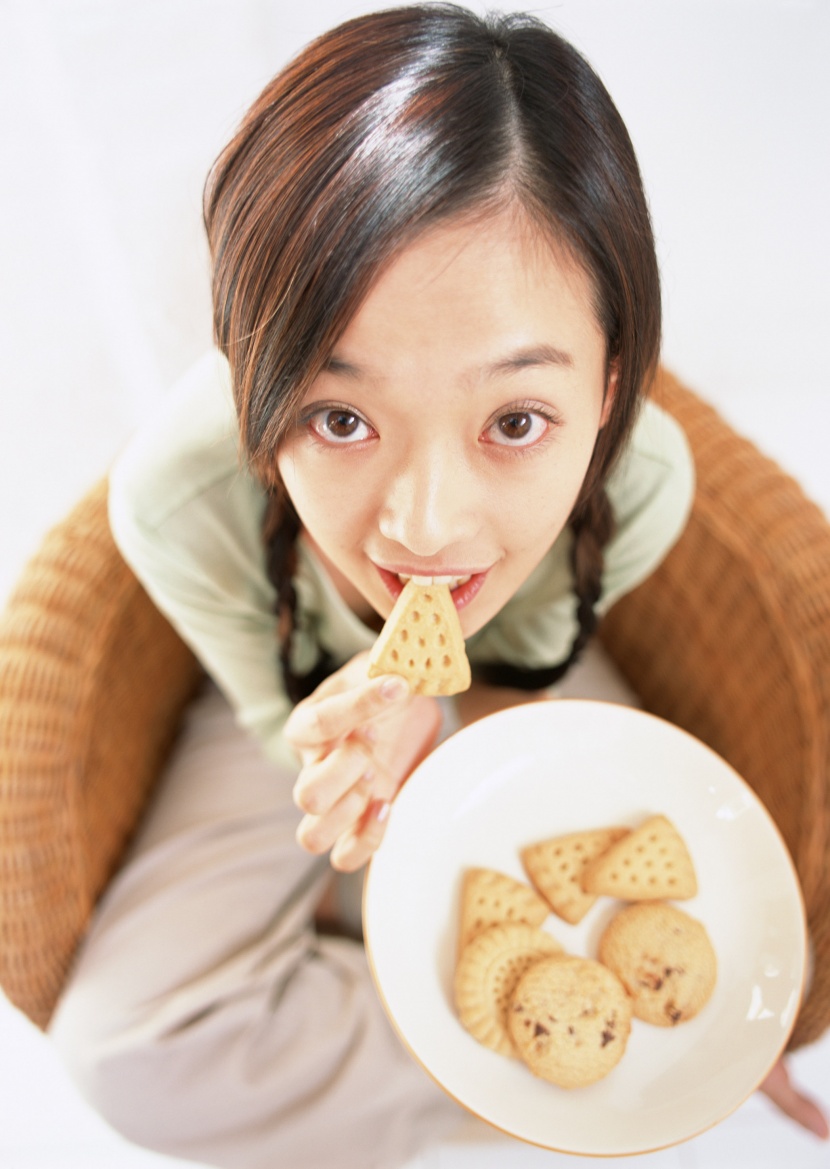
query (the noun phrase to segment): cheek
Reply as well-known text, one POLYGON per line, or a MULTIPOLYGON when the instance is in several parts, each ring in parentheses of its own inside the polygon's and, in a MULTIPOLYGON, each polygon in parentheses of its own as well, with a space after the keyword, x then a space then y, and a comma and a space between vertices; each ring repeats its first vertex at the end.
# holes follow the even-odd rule
POLYGON ((340 470, 309 452, 289 448, 279 452, 277 463, 281 479, 305 529, 322 548, 342 547, 354 542, 366 521, 366 511, 368 492, 356 491, 353 472, 345 476, 340 470))
POLYGON ((592 455, 594 438, 590 435, 584 442, 566 446, 562 445, 547 453, 540 463, 508 488, 504 482, 500 487, 498 514, 508 545, 519 547, 541 542, 551 543, 564 528, 580 490, 592 455))

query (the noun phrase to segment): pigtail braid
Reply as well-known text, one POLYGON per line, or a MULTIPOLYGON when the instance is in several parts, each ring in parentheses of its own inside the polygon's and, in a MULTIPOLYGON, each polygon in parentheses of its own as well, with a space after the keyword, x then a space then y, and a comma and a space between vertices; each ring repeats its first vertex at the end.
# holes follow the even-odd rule
POLYGON ((334 668, 331 656, 322 650, 318 662, 309 673, 302 675, 296 673, 292 665, 295 632, 297 624, 297 596, 294 584, 297 568, 297 543, 301 530, 301 523, 293 504, 284 492, 270 490, 263 523, 263 536, 266 553, 266 567, 269 578, 276 592, 275 609, 278 619, 278 653, 287 695, 293 705, 308 696, 334 668))
POLYGON ((571 518, 570 525, 573 535, 571 551, 571 565, 577 602, 577 616, 579 628, 566 661, 562 664, 565 670, 577 661, 599 625, 596 607, 601 597, 604 562, 604 549, 614 532, 614 515, 608 496, 604 488, 593 491, 571 518))
POLYGON ((613 510, 604 487, 595 487, 574 509, 569 521, 572 537, 570 561, 577 604, 578 629, 567 658, 552 667, 526 668, 499 662, 476 663, 473 668, 476 677, 487 684, 526 690, 541 690, 558 682, 576 662, 598 627, 596 606, 601 596, 604 561, 604 549, 614 532, 613 510))

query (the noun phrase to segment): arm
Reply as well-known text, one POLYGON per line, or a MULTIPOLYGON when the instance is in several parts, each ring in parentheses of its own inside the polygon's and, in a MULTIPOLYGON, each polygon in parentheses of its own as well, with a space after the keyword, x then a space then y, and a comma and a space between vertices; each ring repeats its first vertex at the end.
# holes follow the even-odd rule
POLYGON ((110 523, 118 547, 156 604, 228 697, 241 723, 259 736, 268 755, 296 768, 296 759, 283 741, 282 730, 290 708, 279 673, 273 591, 266 576, 260 530, 265 498, 255 481, 240 468, 235 419, 224 363, 218 354, 210 354, 171 393, 162 408, 134 438, 111 470, 109 503, 110 523))

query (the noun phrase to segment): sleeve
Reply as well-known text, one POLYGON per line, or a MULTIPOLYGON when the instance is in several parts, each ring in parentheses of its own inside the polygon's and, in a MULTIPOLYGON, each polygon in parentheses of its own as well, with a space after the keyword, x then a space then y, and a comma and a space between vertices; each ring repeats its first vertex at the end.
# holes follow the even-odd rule
POLYGON ((109 517, 116 544, 150 596, 228 698, 240 724, 259 737, 268 756, 286 767, 297 768, 297 761, 281 735, 290 707, 279 669, 273 589, 266 575, 260 529, 266 499, 255 481, 239 467, 234 419, 220 388, 215 362, 190 375, 172 392, 159 415, 135 437, 116 462, 110 476, 109 517))

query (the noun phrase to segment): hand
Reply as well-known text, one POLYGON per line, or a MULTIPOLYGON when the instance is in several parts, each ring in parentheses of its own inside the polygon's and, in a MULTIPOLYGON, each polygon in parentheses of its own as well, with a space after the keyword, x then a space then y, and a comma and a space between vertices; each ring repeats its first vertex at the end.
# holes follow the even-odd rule
POLYGON ((792 1085, 783 1056, 777 1062, 759 1088, 780 1110, 797 1123, 826 1141, 830 1133, 827 1120, 819 1106, 811 1099, 803 1095, 792 1085))
POLYGON ((405 679, 392 675, 369 680, 367 676, 367 654, 363 652, 322 683, 314 693, 295 707, 285 725, 285 738, 298 754, 302 765, 293 793, 296 805, 306 813, 296 832, 299 845, 316 854, 331 850, 331 866, 342 871, 353 871, 364 865, 381 842, 391 801, 404 781, 434 744, 441 724, 440 706, 434 699, 410 695, 405 679))

